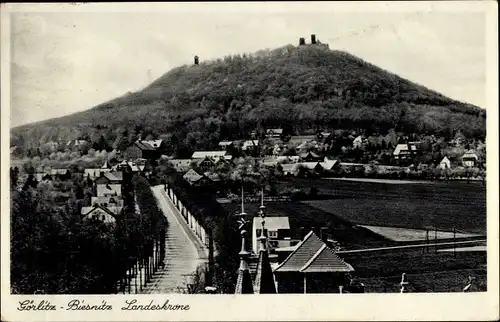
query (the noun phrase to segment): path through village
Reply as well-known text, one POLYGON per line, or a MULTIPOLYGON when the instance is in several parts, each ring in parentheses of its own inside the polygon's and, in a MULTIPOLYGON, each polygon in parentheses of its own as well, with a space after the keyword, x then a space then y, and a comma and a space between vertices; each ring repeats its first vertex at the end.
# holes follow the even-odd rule
POLYGON ((152 187, 152 190, 158 202, 159 207, 163 212, 167 219, 169 224, 166 235, 166 251, 165 268, 155 273, 150 283, 143 289, 142 293, 148 294, 171 293, 177 293, 186 292, 186 288, 198 266, 203 265, 206 261, 206 254, 201 243, 190 229, 166 193, 163 185, 152 187))

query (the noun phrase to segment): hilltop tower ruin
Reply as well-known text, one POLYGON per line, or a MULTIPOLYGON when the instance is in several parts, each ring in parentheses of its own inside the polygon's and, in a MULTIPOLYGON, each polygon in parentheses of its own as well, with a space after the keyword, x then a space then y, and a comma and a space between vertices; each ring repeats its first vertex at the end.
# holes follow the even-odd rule
POLYGON ((311 34, 311 44, 316 44, 316 35, 315 34, 311 34))
POLYGON ((305 38, 301 37, 300 39, 299 37, 299 46, 304 45, 305 45, 305 38))
POLYGON ((194 57, 194 63, 195 65, 199 65, 199 58, 196 54, 194 57))

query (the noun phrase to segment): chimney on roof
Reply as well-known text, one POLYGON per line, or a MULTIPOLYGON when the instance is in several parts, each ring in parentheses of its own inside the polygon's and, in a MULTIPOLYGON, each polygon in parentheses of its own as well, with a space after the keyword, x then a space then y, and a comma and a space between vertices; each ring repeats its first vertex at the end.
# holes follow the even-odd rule
POLYGON ((311 34, 311 44, 316 44, 316 35, 315 34, 311 34))
POLYGON ((300 39, 299 37, 299 47, 301 45, 305 45, 305 38, 301 37, 300 39))
POLYGON ((195 65, 199 65, 199 58, 196 54, 194 57, 194 63, 195 65))
POLYGON ((327 235, 326 233, 327 227, 321 227, 320 230, 320 238, 322 241, 326 241, 327 239, 327 235))

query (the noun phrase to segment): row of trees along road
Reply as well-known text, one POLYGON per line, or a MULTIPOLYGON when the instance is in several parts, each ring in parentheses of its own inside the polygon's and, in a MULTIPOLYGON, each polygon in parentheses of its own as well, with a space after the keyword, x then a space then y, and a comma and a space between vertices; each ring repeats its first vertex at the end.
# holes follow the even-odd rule
MULTIPOLYGON (((81 220, 80 209, 84 200, 78 199, 75 192, 64 206, 55 206, 50 194, 33 180, 29 180, 21 189, 17 189, 17 182, 11 182, 11 290, 13 294, 108 294, 130 290, 131 279, 125 280, 127 269, 135 275, 144 267, 149 277, 164 259, 164 236, 167 223, 159 214, 146 178, 136 177, 125 182, 124 207, 123 214, 117 218, 116 225, 103 223, 97 220, 81 220), (150 262, 154 248, 159 254, 157 263, 150 262), (140 213, 135 212, 134 189, 137 197, 140 213)), ((18 180, 14 174, 10 180, 18 180)))

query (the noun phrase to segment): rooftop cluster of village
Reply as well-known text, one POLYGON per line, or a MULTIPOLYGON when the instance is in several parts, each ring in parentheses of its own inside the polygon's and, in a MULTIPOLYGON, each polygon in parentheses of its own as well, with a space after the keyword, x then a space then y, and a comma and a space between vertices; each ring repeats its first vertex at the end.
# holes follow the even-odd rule
POLYGON ((391 148, 392 144, 380 143, 378 138, 374 136, 357 135, 353 133, 347 135, 334 133, 329 131, 318 131, 314 134, 298 135, 288 135, 280 128, 266 130, 263 138, 258 140, 256 131, 251 134, 252 138, 245 140, 221 141, 218 145, 220 150, 208 151, 195 151, 190 159, 176 159, 168 158, 176 171, 185 173, 185 179, 192 184, 206 184, 214 180, 218 180, 217 169, 220 165, 230 163, 239 157, 244 156, 252 158, 264 166, 276 169, 279 176, 319 177, 324 176, 365 176, 369 174, 396 178, 401 174, 423 175, 427 171, 434 170, 433 174, 427 176, 438 179, 451 177, 450 170, 456 169, 456 178, 480 178, 479 171, 470 171, 474 169, 484 168, 484 157, 481 161, 478 155, 473 149, 464 149, 463 140, 459 137, 450 142, 452 147, 449 157, 441 152, 438 156, 437 162, 431 159, 435 156, 426 156, 422 148, 423 143, 419 141, 411 141, 406 138, 402 138, 391 148), (352 155, 360 153, 365 160, 367 155, 371 156, 374 149, 385 150, 385 156, 387 162, 383 163, 373 159, 367 162, 356 162, 344 161, 327 153, 339 140, 343 140, 341 154, 345 155, 347 159, 352 159, 352 155), (459 150, 464 150, 463 154, 456 154, 459 150), (350 145, 344 141, 350 141, 350 145))
MULTIPOLYGON (((428 152, 430 143, 432 152, 439 145, 440 141, 430 142, 414 141, 407 137, 400 137, 395 140, 386 137, 360 134, 353 131, 335 131, 321 130, 300 135, 291 135, 280 128, 273 128, 262 131, 253 131, 247 139, 219 141, 217 149, 209 151, 194 151, 189 159, 173 158, 165 154, 165 141, 161 139, 137 140, 122 151, 113 151, 113 157, 105 160, 103 166, 83 169, 67 168, 38 169, 33 176, 38 182, 69 178, 76 175, 92 181, 96 187, 91 201, 82 208, 82 215, 87 216, 97 214, 109 221, 121 211, 121 183, 124 169, 133 173, 152 174, 158 162, 166 162, 192 186, 221 187, 228 169, 243 159, 250 159, 255 163, 272 170, 275 176, 285 178, 289 176, 315 178, 333 176, 374 176, 380 178, 423 177, 438 179, 479 179, 484 178, 485 159, 483 154, 480 158, 474 149, 466 149, 466 145, 481 150, 480 146, 467 143, 459 134, 447 144, 449 149, 438 153, 428 152), (331 151, 337 146, 341 146, 339 156, 335 157, 331 156, 331 151), (365 162, 350 162, 360 160, 365 162)), ((69 141, 67 147, 82 145, 88 142, 82 140, 69 141)), ((224 195, 217 197, 227 197, 232 194, 226 190, 224 195)), ((26 180, 27 173, 20 180, 26 180)), ((64 199, 64 193, 57 197, 64 199)))

